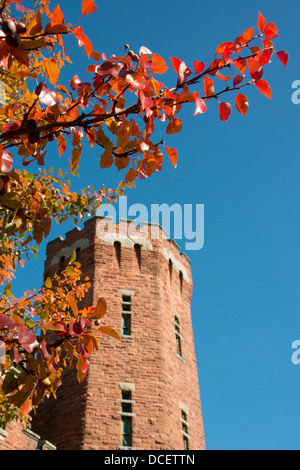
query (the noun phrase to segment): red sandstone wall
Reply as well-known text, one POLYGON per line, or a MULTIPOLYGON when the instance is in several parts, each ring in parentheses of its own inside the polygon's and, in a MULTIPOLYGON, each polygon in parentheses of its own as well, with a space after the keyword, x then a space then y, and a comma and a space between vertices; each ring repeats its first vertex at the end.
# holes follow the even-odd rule
POLYGON ((135 384, 132 392, 133 406, 133 447, 137 449, 155 449, 178 450, 183 449, 181 406, 187 411, 189 442, 189 449, 205 449, 204 438, 190 308, 192 292, 192 278, 188 260, 180 254, 177 247, 166 239, 151 240, 153 250, 141 249, 141 262, 139 266, 135 250, 131 247, 121 247, 121 265, 119 266, 114 246, 105 244, 96 235, 96 218, 86 224, 84 232, 71 231, 65 241, 55 240, 48 247, 45 276, 50 275, 55 269, 50 267, 51 260, 60 249, 72 245, 81 237, 89 239, 90 245, 79 254, 85 274, 89 275, 93 284, 86 303, 96 304, 98 297, 105 297, 109 307, 104 322, 121 332, 121 300, 120 289, 132 291, 132 338, 123 338, 121 343, 108 337, 101 336, 99 352, 92 356, 87 380, 79 387, 70 373, 58 396, 57 401, 48 400, 33 421, 33 430, 63 449, 117 449, 120 445, 121 423, 120 419, 121 403, 120 383, 135 384), (173 267, 171 279, 168 261, 162 253, 165 248, 181 265, 187 274, 189 282, 183 280, 181 292, 179 274, 173 267), (175 339, 174 310, 179 314, 182 339, 182 359, 177 356, 175 339))

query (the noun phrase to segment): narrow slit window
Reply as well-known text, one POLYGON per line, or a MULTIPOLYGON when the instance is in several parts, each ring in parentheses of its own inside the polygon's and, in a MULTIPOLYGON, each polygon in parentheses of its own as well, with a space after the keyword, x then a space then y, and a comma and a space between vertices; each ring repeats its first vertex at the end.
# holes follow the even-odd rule
POLYGON ((122 335, 126 336, 130 336, 131 334, 131 296, 123 295, 122 298, 122 335))
POLYGON ((181 417, 182 429, 181 429, 183 437, 183 446, 184 450, 189 450, 189 439, 188 428, 187 413, 183 410, 181 410, 181 417))
POLYGON ((60 259, 59 267, 60 271, 62 271, 64 267, 65 261, 65 256, 62 256, 60 259))
POLYGON ((119 267, 121 267, 121 243, 118 241, 117 240, 114 244, 116 257, 117 261, 119 267))
POLYGON ((177 315, 174 316, 175 325, 175 329, 176 347, 176 351, 178 356, 182 357, 182 349, 181 338, 180 329, 179 316, 177 315))
POLYGON ((141 245, 137 244, 135 244, 134 247, 135 252, 137 261, 138 263, 139 269, 141 269, 141 245))
POLYGON ((169 275, 170 281, 172 280, 172 276, 173 264, 171 259, 169 259, 169 275))
POLYGON ((121 399, 121 447, 131 447, 132 445, 132 402, 131 391, 126 391, 122 390, 121 399))
POLYGON ((180 289, 181 294, 182 294, 183 288, 183 274, 181 270, 179 273, 180 289))

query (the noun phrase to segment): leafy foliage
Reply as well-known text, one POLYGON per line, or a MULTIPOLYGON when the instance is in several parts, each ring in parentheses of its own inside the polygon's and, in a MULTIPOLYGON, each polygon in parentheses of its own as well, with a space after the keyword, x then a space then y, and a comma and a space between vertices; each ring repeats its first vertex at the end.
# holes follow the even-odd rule
POLYGON ((0 301, 0 339, 6 346, 6 358, 1 368, 0 411, 2 424, 17 416, 27 416, 46 396, 57 393, 63 368, 75 365, 79 382, 85 379, 89 365, 89 357, 98 347, 99 335, 104 334, 119 339, 118 334, 108 326, 99 326, 100 319, 105 315, 107 307, 104 299, 100 299, 95 307, 78 308, 89 287, 89 279, 83 279, 74 254, 64 271, 47 280, 40 290, 25 293, 21 299, 11 294, 11 284, 18 266, 23 266, 31 253, 37 254, 39 244, 49 235, 52 223, 71 219, 76 223, 87 215, 93 215, 103 201, 111 203, 124 194, 124 189, 134 187, 136 179, 146 179, 161 169, 166 155, 173 166, 177 167, 178 155, 176 148, 166 146, 165 140, 184 128, 179 115, 182 106, 192 102, 193 115, 204 114, 212 101, 217 100, 220 120, 226 122, 233 112, 229 101, 222 101, 222 94, 235 94, 235 109, 245 117, 249 108, 248 97, 243 94, 246 87, 253 86, 271 100, 272 94, 270 86, 263 76, 265 66, 270 63, 274 52, 286 68, 289 55, 284 51, 275 51, 272 40, 278 37, 277 27, 258 13, 257 35, 254 27, 247 29, 233 41, 220 44, 211 63, 207 65, 200 58, 190 67, 178 57, 169 58, 175 74, 174 86, 169 89, 160 79, 169 69, 166 60, 143 45, 137 54, 125 45, 123 55, 107 57, 98 53, 80 25, 81 19, 97 10, 94 0, 82 0, 82 15, 76 27, 66 23, 63 11, 58 4, 51 13, 49 0, 35 0, 34 10, 26 8, 20 0, 2 0, 0 43, 0 79, 5 85, 5 97, 0 106, 0 281, 3 291, 0 301), (99 149, 99 167, 103 170, 115 166, 122 176, 116 189, 84 188, 81 194, 71 191, 70 176, 78 176, 84 145, 99 149), (83 83, 78 75, 72 77, 67 85, 59 83, 62 68, 72 61, 64 46, 65 36, 72 36, 89 60, 87 70, 91 78, 83 83), (54 146, 62 159, 69 155, 68 170, 64 173, 62 169, 42 169, 48 161, 47 151, 54 146), (29 168, 34 161, 41 168, 38 174, 30 173, 29 168), (159 132, 160 140, 153 138, 159 132))

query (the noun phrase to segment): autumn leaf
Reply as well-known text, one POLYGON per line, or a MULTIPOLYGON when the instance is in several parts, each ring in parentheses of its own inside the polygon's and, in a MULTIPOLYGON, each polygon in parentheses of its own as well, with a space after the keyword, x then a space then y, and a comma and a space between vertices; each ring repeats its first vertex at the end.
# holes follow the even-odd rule
POLYGON ((64 152, 65 152, 66 148, 66 141, 65 137, 61 134, 60 133, 57 139, 57 141, 59 156, 61 157, 64 152))
POLYGON ((64 17, 59 4, 54 9, 52 14, 52 18, 51 23, 53 25, 57 24, 62 25, 64 24, 64 17))
POLYGON ((245 95, 241 94, 239 94, 236 96, 235 103, 236 107, 238 111, 246 117, 246 114, 248 110, 249 106, 248 99, 245 95))
POLYGON ((97 330, 118 340, 121 341, 121 339, 119 335, 115 330, 110 327, 106 326, 102 326, 104 327, 99 327, 97 330))
POLYGON ((231 104, 227 102, 221 102, 219 105, 219 112, 220 120, 223 121, 227 121, 229 118, 231 114, 231 104))
POLYGON ((85 16, 92 13, 96 12, 97 8, 98 7, 94 4, 94 0, 83 0, 82 5, 82 16, 85 16))
POLYGON ((170 58, 170 59, 172 62, 173 69, 175 70, 177 74, 179 74, 179 70, 181 62, 182 61, 178 58, 176 57, 172 57, 174 58, 170 58))
POLYGON ((172 148, 165 146, 165 148, 172 164, 175 169, 177 166, 177 160, 178 156, 176 148, 172 148))
POLYGON ((272 97, 272 92, 271 88, 266 80, 262 79, 258 81, 257 80, 256 85, 260 92, 261 93, 268 97, 271 101, 272 97))
POLYGON ((249 42, 249 41, 253 36, 255 27, 248 29, 244 31, 243 36, 243 40, 245 43, 249 42))
POLYGON ((204 77, 204 93, 206 97, 210 97, 210 96, 214 95, 214 84, 213 79, 212 79, 208 77, 204 77))
POLYGON ((20 47, 14 48, 11 50, 11 54, 16 58, 19 63, 24 65, 28 67, 29 65, 29 58, 23 47, 19 46, 20 47))
POLYGON ((288 57, 288 53, 285 51, 280 51, 276 52, 276 53, 279 59, 283 64, 286 68, 287 67, 288 57))
POLYGON ((265 40, 270 40, 274 39, 278 37, 277 30, 277 29, 274 23, 270 22, 265 26, 264 30, 265 40))
POLYGON ((52 85, 56 85, 57 82, 59 77, 59 69, 57 61, 54 59, 50 58, 44 60, 44 64, 47 76, 47 77, 52 85))
POLYGON ((247 59, 247 62, 251 78, 256 82, 261 79, 261 78, 263 74, 263 69, 259 62, 252 57, 247 59))
POLYGON ((99 300, 98 298, 97 304, 93 313, 89 318, 96 319, 100 319, 105 316, 107 309, 107 304, 105 300, 106 299, 101 298, 99 300))
POLYGON ((259 30, 262 31, 264 30, 266 24, 266 20, 260 12, 258 12, 258 20, 257 25, 259 30))
POLYGON ((3 150, 3 146, 1 144, 0 153, 1 153, 0 160, 0 171, 2 171, 4 173, 8 173, 12 168, 13 162, 13 158, 7 152, 3 150))
POLYGON ((198 96, 200 94, 197 92, 193 92, 193 95, 195 99, 196 107, 193 116, 197 115, 198 114, 203 114, 207 109, 207 107, 203 99, 198 96))
POLYGON ((169 123, 166 129, 167 134, 174 134, 179 133, 182 129, 182 125, 181 120, 177 118, 173 121, 169 123))
POLYGON ((194 62, 194 68, 196 73, 199 74, 204 70, 205 64, 204 62, 200 62, 196 60, 194 62))

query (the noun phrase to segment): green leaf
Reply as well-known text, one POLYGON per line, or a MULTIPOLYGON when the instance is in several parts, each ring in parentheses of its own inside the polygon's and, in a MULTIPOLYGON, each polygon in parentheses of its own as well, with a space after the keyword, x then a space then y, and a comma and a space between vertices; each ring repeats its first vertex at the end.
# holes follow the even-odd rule
POLYGON ((76 262, 76 251, 74 250, 73 254, 70 260, 70 261, 72 264, 75 260, 76 262))

